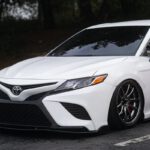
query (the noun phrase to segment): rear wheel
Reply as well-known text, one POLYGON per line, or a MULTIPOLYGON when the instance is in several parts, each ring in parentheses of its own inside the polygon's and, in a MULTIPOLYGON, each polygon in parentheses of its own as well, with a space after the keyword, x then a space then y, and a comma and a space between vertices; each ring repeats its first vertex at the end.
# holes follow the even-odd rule
POLYGON ((131 127, 135 125, 139 120, 142 116, 143 112, 143 107, 144 103, 142 91, 140 87, 135 81, 131 80, 127 80, 123 82, 116 88, 116 89, 113 95, 110 106, 108 120, 109 126, 114 129, 119 129, 131 127))

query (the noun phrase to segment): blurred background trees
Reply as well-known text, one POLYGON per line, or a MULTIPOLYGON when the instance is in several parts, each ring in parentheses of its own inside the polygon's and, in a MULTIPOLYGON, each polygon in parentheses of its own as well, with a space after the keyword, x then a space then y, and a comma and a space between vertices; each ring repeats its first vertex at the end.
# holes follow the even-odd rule
POLYGON ((150 19, 150 0, 0 0, 0 62, 0 66, 7 66, 7 63, 10 64, 19 60, 48 52, 50 48, 51 48, 58 44, 58 43, 77 31, 85 27, 95 24, 106 22, 124 21, 129 20, 150 19), (6 63, 3 64, 2 65, 1 61, 6 63), (3 61, 5 59, 8 61, 3 61))
POLYGON ((53 27, 61 26, 61 25, 65 26, 67 25, 72 26, 72 24, 78 23, 78 25, 82 25, 85 23, 86 25, 95 23, 104 22, 118 21, 136 19, 148 19, 150 16, 149 5, 150 7, 150 1, 148 0, 0 0, 0 18, 1 22, 8 20, 20 21, 22 20, 31 21, 35 20, 40 22, 42 26, 43 27, 47 29, 53 27))

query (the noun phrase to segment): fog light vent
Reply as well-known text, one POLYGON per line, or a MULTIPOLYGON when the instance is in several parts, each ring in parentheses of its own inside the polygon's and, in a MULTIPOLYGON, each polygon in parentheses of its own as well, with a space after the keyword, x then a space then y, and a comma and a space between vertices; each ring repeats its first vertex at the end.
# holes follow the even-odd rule
POLYGON ((85 109, 81 106, 76 104, 66 103, 61 103, 72 115, 79 119, 86 120, 91 120, 91 119, 89 115, 85 109))

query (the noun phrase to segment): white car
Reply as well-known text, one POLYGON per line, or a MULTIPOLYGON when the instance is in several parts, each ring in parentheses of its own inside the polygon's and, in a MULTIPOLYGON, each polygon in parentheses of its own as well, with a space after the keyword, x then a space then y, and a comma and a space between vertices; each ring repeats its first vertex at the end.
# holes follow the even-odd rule
POLYGON ((57 131, 84 132, 98 132, 103 126, 109 126, 114 129, 121 129, 134 126, 139 120, 150 118, 150 21, 135 21, 115 23, 103 24, 89 27, 71 37, 54 49, 47 55, 26 60, 4 69, 0 71, 0 128, 23 129, 55 130, 57 131))

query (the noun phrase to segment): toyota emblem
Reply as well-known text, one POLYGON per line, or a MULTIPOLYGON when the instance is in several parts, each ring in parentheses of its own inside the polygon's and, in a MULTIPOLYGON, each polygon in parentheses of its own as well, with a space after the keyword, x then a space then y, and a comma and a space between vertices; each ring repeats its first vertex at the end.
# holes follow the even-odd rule
POLYGON ((13 94, 15 95, 19 95, 23 90, 21 86, 13 86, 12 91, 13 94))

